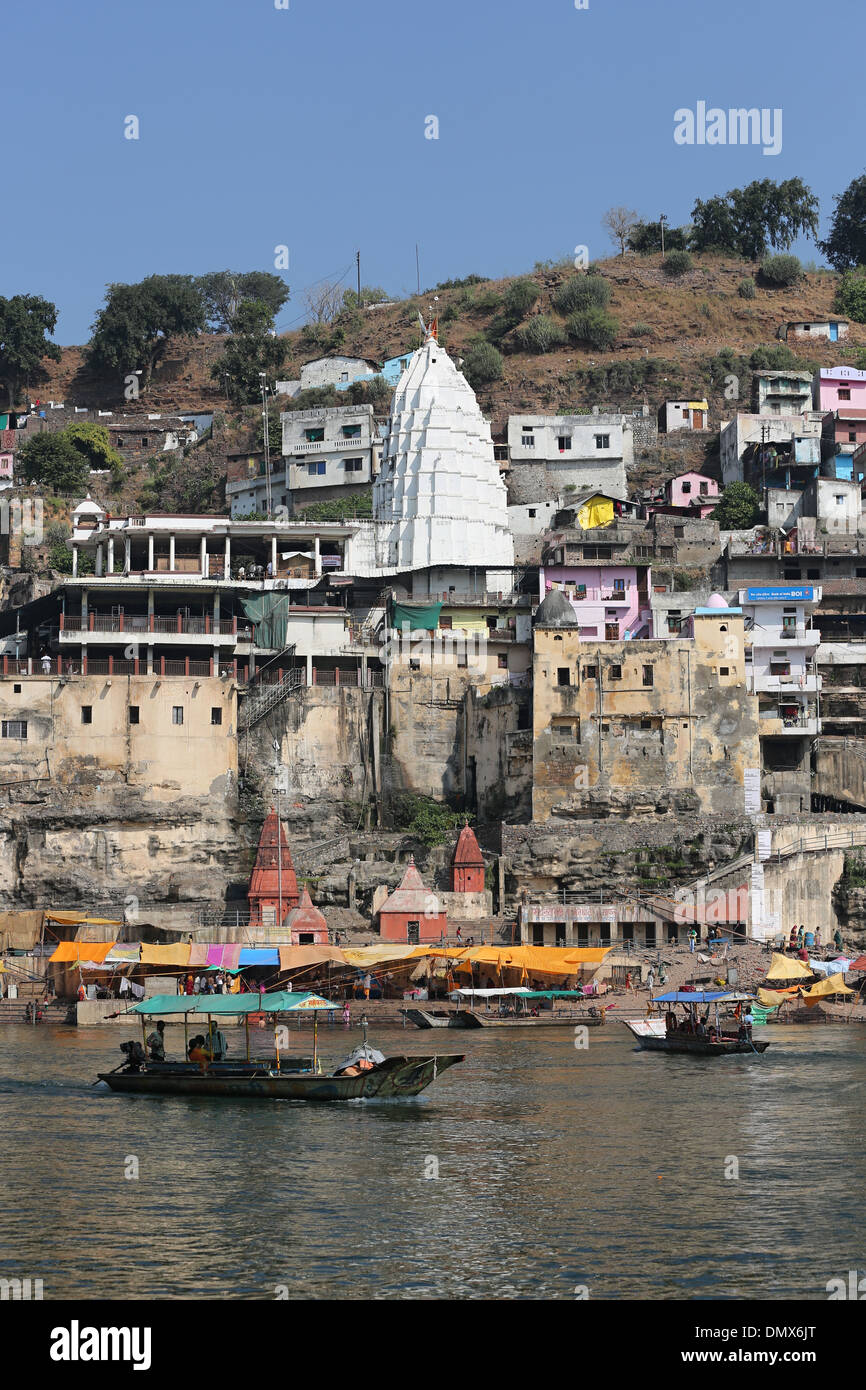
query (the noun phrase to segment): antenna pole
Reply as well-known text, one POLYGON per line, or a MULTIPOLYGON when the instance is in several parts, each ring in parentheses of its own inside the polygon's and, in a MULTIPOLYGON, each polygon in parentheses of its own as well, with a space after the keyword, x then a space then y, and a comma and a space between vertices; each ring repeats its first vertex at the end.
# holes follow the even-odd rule
POLYGON ((361 309, 361 280, 360 257, 360 251, 356 251, 357 273, 357 278, 358 308, 361 309))

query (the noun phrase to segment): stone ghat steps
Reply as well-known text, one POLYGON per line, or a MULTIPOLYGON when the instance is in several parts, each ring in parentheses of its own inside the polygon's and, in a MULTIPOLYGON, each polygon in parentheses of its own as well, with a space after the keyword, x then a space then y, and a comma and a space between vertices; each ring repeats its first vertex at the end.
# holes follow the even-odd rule
MULTIPOLYGON (((25 998, 11 999, 0 999, 0 1023, 21 1024, 26 1024, 26 1009, 29 1001, 25 998)), ((51 1003, 46 1007, 42 1005, 43 1023, 60 1024, 66 1023, 67 1013, 67 1005, 63 1003, 51 1003)))

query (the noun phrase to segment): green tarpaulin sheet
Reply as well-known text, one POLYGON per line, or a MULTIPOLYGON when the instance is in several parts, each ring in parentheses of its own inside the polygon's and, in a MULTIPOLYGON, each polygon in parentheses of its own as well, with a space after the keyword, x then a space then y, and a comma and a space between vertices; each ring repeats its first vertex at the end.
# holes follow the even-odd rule
POLYGON ((408 624, 409 630, 434 630, 438 628, 441 610, 443 606, 441 602, 413 605, 403 604, 395 602, 393 606, 394 614, 393 625, 398 631, 402 630, 404 624, 408 624))
POLYGON ((288 596, 267 593, 260 596, 241 598, 244 615, 256 625, 256 644, 264 648, 282 651, 286 645, 288 596))
POLYGON ((146 999, 137 1004, 127 1012, 145 1015, 177 1015, 187 1013, 203 1015, 226 1015, 252 1013, 275 1013, 334 1009, 339 1007, 318 995, 307 992, 277 991, 265 994, 253 993, 225 995, 188 996, 182 995, 161 995, 146 999))

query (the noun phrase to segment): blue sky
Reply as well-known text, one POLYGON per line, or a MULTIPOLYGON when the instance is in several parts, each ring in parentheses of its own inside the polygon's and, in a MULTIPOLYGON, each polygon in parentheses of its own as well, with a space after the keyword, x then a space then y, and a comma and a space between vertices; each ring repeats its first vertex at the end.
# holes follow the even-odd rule
MULTIPOLYGON (((279 326, 304 318, 303 288, 349 271, 360 248, 364 282, 405 294, 415 289, 415 243, 420 242, 422 286, 473 272, 494 276, 519 272, 586 243, 593 259, 611 253, 599 220, 608 206, 624 204, 649 219, 664 210, 673 224, 687 220, 694 201, 759 178, 803 177, 820 199, 823 234, 835 195, 863 171, 862 114, 847 62, 866 32, 862 0, 836 0, 829 28, 820 7, 800 1, 593 0, 580 12, 571 0, 295 0, 284 11, 269 0, 44 0, 7 8, 4 18, 3 120, 7 191, 0 228, 0 294, 40 293, 58 304, 58 342, 85 342, 109 281, 135 281, 151 273, 273 269, 275 245, 289 246, 292 295, 279 326), (673 141, 674 110, 707 106, 783 108, 783 147, 775 158, 752 146, 678 146, 673 141), (123 139, 126 116, 139 117, 140 139, 123 139), (425 116, 439 117, 439 140, 425 140, 425 116)), ((795 247, 805 259, 822 260, 813 244, 795 247)))

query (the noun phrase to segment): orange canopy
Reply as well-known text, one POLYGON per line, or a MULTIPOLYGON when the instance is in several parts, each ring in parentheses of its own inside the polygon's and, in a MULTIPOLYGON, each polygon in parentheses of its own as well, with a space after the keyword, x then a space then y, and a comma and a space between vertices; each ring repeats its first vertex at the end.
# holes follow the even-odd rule
POLYGON ((79 961, 92 961, 98 963, 102 963, 109 952, 115 944, 115 941, 105 942, 64 941, 59 943, 51 957, 49 963, 67 963, 79 961))

